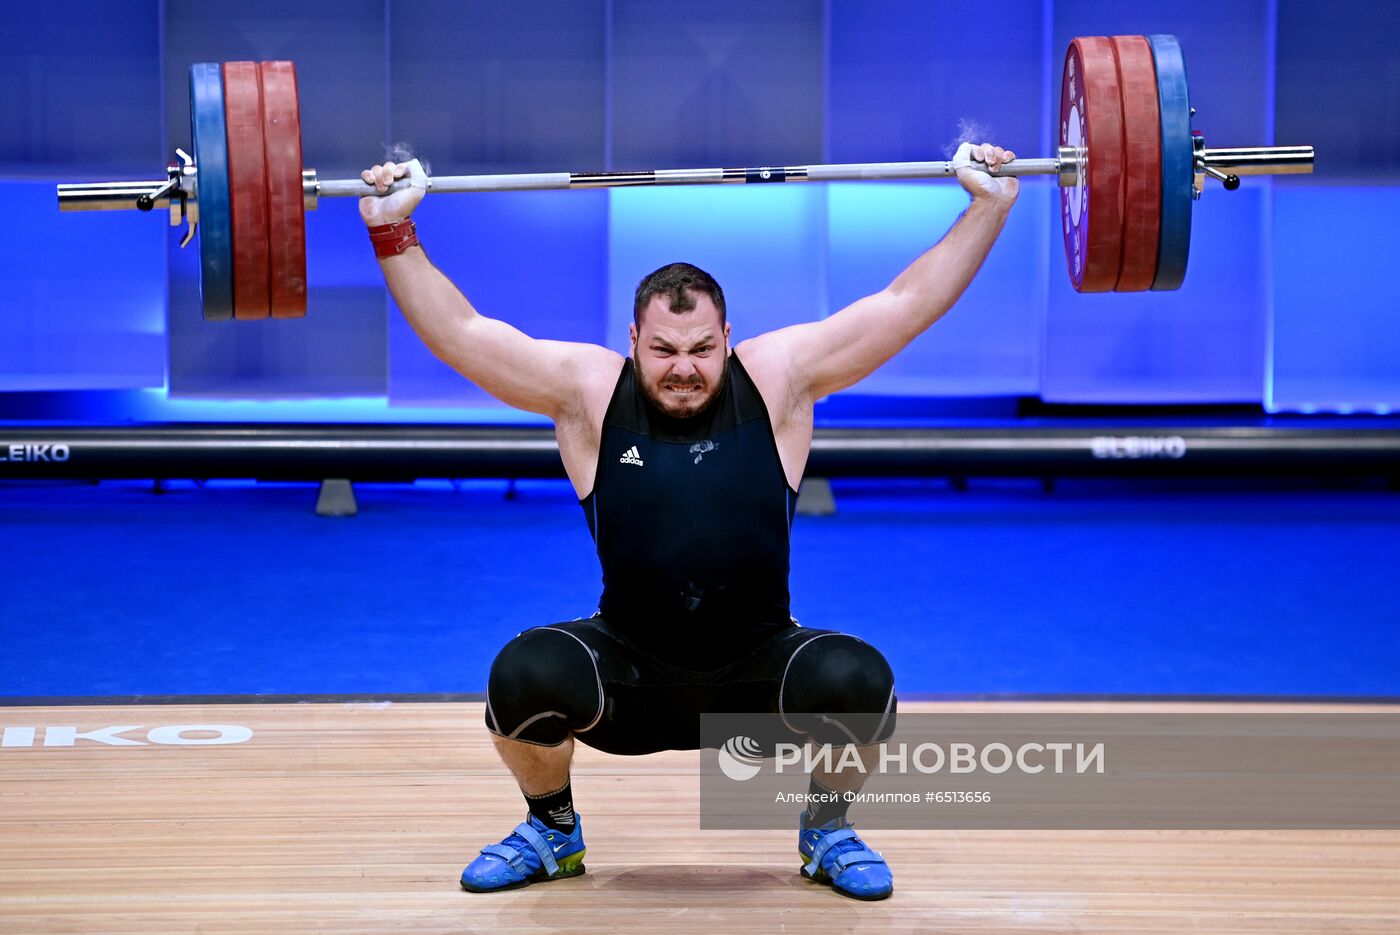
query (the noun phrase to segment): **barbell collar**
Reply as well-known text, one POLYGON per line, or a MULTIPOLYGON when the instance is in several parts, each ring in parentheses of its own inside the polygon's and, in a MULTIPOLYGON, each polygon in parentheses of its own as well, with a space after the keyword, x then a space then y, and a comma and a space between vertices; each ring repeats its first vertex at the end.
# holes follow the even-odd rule
POLYGON ((1079 175, 1078 168, 1083 155, 1082 147, 1060 146, 1058 150, 1058 157, 1057 161, 1059 168, 1057 182, 1060 188, 1070 188, 1077 184, 1079 175))
POLYGON ((302 183, 304 207, 307 210, 314 210, 318 207, 319 193, 319 185, 316 169, 304 169, 302 173, 302 183))
POLYGON ((138 210, 150 211, 159 203, 162 208, 170 204, 172 194, 180 188, 180 179, 178 174, 173 174, 157 189, 149 193, 138 195, 136 206, 138 210))

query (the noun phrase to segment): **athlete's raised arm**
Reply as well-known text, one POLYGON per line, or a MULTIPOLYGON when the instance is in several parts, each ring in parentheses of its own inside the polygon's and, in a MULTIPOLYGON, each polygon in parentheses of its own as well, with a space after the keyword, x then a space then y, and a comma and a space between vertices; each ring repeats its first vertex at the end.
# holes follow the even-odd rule
MULTIPOLYGON (((771 361, 781 361, 794 397, 811 401, 848 387, 871 373, 944 315, 959 298, 977 272, 999 234, 1019 191, 1016 177, 1001 178, 969 168, 959 168, 957 177, 973 198, 969 207, 938 244, 924 253, 881 291, 863 298, 823 320, 785 328, 752 339, 753 352, 771 361)), ((968 166, 970 160, 982 161, 993 171, 1013 159, 1015 154, 985 143, 975 147, 963 143, 954 160, 968 166)))
MULTIPOLYGON (((417 240, 410 215, 425 194, 422 187, 411 187, 385 197, 370 196, 360 199, 360 212, 372 235, 389 290, 410 324, 434 354, 490 394, 508 405, 555 418, 577 406, 584 387, 600 373, 616 373, 620 355, 598 345, 535 339, 504 322, 481 315, 454 283, 433 265, 417 240)), ((420 168, 411 163, 386 163, 364 171, 361 178, 385 192, 392 181, 420 168)))

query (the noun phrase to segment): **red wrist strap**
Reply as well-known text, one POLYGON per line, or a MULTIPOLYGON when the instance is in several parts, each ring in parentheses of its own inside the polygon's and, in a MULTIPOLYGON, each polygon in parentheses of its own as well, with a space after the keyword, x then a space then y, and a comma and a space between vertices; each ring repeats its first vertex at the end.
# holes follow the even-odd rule
POLYGON ((416 233, 416 228, 411 218, 406 218, 395 223, 369 227, 368 232, 377 257, 383 258, 403 254, 410 246, 421 245, 416 233))

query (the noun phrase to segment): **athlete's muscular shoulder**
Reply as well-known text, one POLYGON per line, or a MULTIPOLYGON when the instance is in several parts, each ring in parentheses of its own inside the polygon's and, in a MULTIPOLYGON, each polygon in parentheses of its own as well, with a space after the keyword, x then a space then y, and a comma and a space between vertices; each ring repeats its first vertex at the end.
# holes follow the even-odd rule
POLYGON ((792 362, 781 340, 774 340, 771 333, 743 341, 734 348, 734 353, 739 357, 763 400, 768 411, 779 453, 789 485, 795 489, 799 486, 810 450, 812 438, 814 401, 804 395, 802 382, 792 372, 792 362))
POLYGON ((570 404, 560 409, 554 420, 557 440, 565 469, 579 497, 583 498, 591 491, 595 472, 604 419, 625 360, 621 355, 607 348, 593 345, 582 345, 578 357, 570 363, 575 367, 577 391, 570 404))

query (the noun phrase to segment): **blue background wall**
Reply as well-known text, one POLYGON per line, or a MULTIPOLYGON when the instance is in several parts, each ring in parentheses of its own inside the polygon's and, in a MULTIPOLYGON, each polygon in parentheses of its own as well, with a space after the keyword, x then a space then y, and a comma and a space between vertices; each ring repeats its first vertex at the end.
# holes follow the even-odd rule
MULTIPOLYGON (((955 312, 853 393, 868 413, 1009 411, 999 401, 1033 396, 1055 403, 1242 403, 1277 411, 1386 411, 1400 403, 1400 262, 1400 6, 1372 5, 1363 16, 1323 16, 1300 0, 1004 0, 983 16, 950 17, 946 4, 907 1, 537 0, 533 2, 76 0, 30 7, 0 42, 0 194, 12 215, 0 229, 0 421, 533 421, 488 399, 427 354, 387 297, 352 201, 328 200, 308 221, 311 316, 304 321, 217 325, 200 320, 196 258, 158 216, 56 212, 54 182, 154 177, 188 136, 187 69, 191 62, 290 57, 299 67, 305 161, 327 177, 351 176, 401 141, 414 146, 439 174, 941 158, 967 124, 1025 155, 1048 155, 1055 137, 1063 50, 1072 35, 1169 32, 1183 40, 1200 127, 1214 146, 1312 142, 1320 149, 1316 176, 1249 180, 1239 193, 1212 186, 1196 210, 1190 275, 1179 293, 1080 297, 1066 284, 1054 185, 1031 179, 996 248, 955 312)), ((934 482, 837 483, 841 513, 794 528, 794 611, 810 625, 840 627, 876 640, 893 661, 904 691, 1396 694, 1396 498, 1389 492, 1262 490, 1254 478, 1238 486, 1152 489, 980 481, 965 495, 934 482)), ((522 627, 589 611, 599 573, 566 483, 525 484, 506 502, 497 482, 361 490, 362 516, 334 524, 311 515, 309 491, 227 483, 193 487, 0 485, 0 618, 13 659, 0 694, 480 691, 492 648, 522 627)), ((429 198, 417 216, 428 252, 482 310, 542 337, 623 345, 636 279, 661 263, 683 257, 713 270, 727 289, 736 337, 828 314, 883 285, 954 222, 966 197, 948 182, 523 193, 429 198)), ((834 399, 818 412, 854 411, 858 401, 834 399)))
MULTIPOLYGON (((1315 177, 1249 180, 1237 194, 1212 186, 1196 210, 1190 275, 1179 293, 1079 297, 1064 277, 1054 185, 1033 180, 984 270, 953 314, 853 393, 891 397, 1037 396, 1055 403, 1249 403, 1280 411, 1387 411, 1400 402, 1400 266, 1391 259, 1400 223, 1400 7, 1376 5, 1363 17, 1320 17, 1300 0, 1012 1, 999 5, 996 20, 950 18, 939 5, 915 1, 781 0, 767 4, 551 0, 520 4, 412 0, 227 4, 82 1, 26 10, 26 28, 0 34, 0 192, 24 220, 0 231, 0 419, 35 413, 33 392, 51 390, 45 412, 94 422, 127 419, 516 419, 429 357, 391 306, 350 201, 326 202, 308 221, 311 317, 301 322, 213 325, 199 319, 196 258, 156 216, 57 213, 51 187, 58 181, 153 177, 188 136, 187 65, 198 60, 293 58, 299 69, 305 160, 325 177, 348 177, 404 140, 445 173, 938 158, 968 122, 1026 155, 1048 154, 1056 128, 1062 50, 1073 35, 1171 32, 1184 43, 1198 126, 1213 146, 1313 142, 1320 153, 1315 177)), ((747 190, 705 188, 429 198, 418 219, 428 251, 482 309, 541 337, 622 343, 635 280, 660 263, 681 257, 711 268, 725 286, 738 336, 828 314, 885 283, 954 221, 965 199, 946 182, 747 190)))

